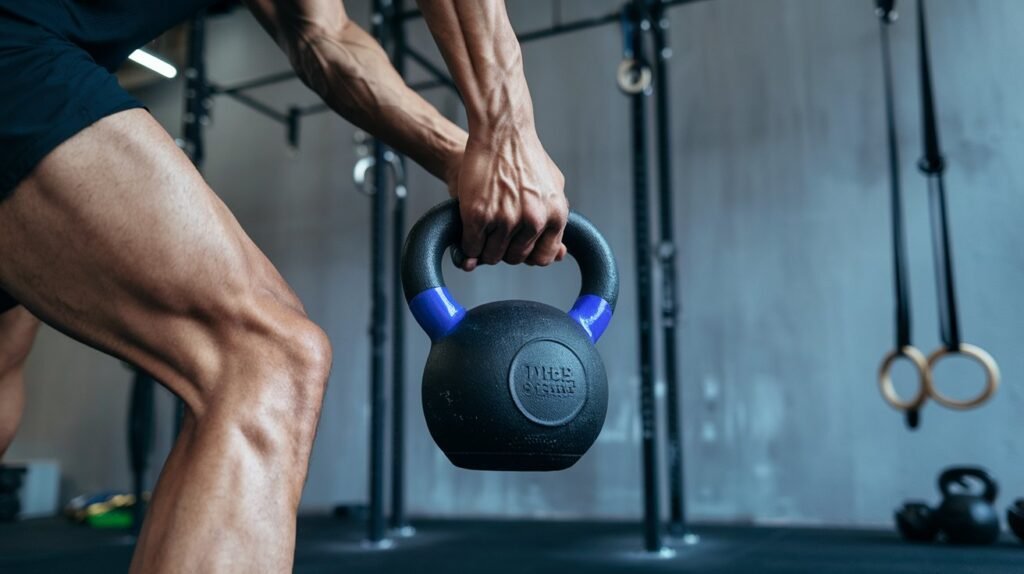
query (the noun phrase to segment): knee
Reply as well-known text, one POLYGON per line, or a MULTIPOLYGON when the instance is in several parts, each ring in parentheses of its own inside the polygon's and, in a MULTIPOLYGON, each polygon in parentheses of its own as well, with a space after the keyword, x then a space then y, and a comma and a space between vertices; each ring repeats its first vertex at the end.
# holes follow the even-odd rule
POLYGON ((209 418, 236 424, 247 438, 259 445, 277 443, 281 438, 310 444, 317 425, 332 361, 332 349, 326 334, 302 312, 279 301, 265 301, 245 306, 236 313, 224 314, 213 329, 215 339, 214 352, 199 362, 203 365, 194 388, 195 396, 186 399, 197 418, 209 418))

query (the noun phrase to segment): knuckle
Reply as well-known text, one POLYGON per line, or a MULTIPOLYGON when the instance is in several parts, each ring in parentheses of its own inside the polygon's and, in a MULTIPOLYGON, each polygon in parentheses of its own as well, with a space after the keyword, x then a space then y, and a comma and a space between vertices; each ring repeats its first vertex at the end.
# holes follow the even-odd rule
POLYGON ((556 183, 560 189, 564 188, 565 182, 565 178, 563 172, 559 168, 555 167, 554 170, 554 176, 556 183))
POLYGON ((488 209, 483 204, 467 204, 469 205, 464 205, 461 211, 462 217, 467 223, 474 223, 478 224, 487 220, 489 215, 488 209))
POLYGON ((508 210, 503 210, 494 216, 495 227, 507 231, 514 229, 518 225, 519 221, 518 214, 508 210))
POLYGON ((521 223, 522 228, 526 231, 535 236, 541 233, 546 226, 546 217, 542 214, 534 210, 531 210, 524 213, 521 223))
POLYGON ((550 222, 552 226, 559 230, 564 228, 568 221, 568 207, 563 203, 552 212, 550 219, 550 222))

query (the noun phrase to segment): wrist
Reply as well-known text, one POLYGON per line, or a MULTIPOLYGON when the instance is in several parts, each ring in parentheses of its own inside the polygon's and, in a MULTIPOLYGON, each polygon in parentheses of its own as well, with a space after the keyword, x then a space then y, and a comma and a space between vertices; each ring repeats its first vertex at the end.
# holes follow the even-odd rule
POLYGON ((524 142, 535 143, 540 141, 531 115, 527 117, 515 114, 511 114, 505 117, 499 117, 492 120, 470 124, 467 145, 477 148, 496 152, 505 149, 511 142, 524 142))
POLYGON ((467 144, 468 136, 466 132, 451 122, 446 121, 437 127, 421 141, 430 143, 424 151, 428 157, 421 163, 432 175, 449 184, 453 181, 453 177, 458 171, 467 144))
POLYGON ((532 101, 524 78, 512 77, 501 81, 496 85, 491 86, 484 90, 485 96, 479 98, 479 102, 473 102, 467 99, 466 106, 470 139, 475 143, 509 140, 521 135, 535 133, 535 125, 532 101))

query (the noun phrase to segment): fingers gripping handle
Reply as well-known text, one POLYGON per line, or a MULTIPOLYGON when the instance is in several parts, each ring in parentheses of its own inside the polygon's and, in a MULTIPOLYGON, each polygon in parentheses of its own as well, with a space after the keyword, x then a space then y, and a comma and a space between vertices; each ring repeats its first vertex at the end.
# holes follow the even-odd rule
MULTIPOLYGON (((403 250, 402 265, 402 278, 405 297, 416 320, 433 340, 443 339, 462 319, 467 311, 452 297, 445 284, 441 269, 444 251, 461 240, 461 223, 457 201, 449 200, 429 210, 414 226, 408 236, 403 250)), ((614 257, 610 247, 594 225, 578 213, 571 212, 562 242, 580 266, 582 281, 581 293, 568 314, 585 329, 595 343, 600 338, 610 321, 618 296, 619 277, 614 257)))

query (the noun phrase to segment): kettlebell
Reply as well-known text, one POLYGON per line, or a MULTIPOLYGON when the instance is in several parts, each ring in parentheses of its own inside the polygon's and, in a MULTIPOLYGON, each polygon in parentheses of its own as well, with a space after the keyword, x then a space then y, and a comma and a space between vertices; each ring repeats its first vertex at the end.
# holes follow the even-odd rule
POLYGON ((998 515, 993 504, 998 494, 998 487, 994 479, 984 469, 977 467, 952 467, 943 471, 939 476, 938 483, 943 499, 935 512, 936 521, 946 540, 954 544, 976 545, 991 544, 998 539, 1000 532, 998 515), (958 493, 951 491, 951 485, 956 484, 968 489, 967 476, 976 479, 983 485, 984 489, 980 496, 966 492, 958 493))
POLYGON ((1024 541, 1024 499, 1017 499, 1011 507, 1007 511, 1007 518, 1009 527, 1019 540, 1024 541))
POLYGON ((403 249, 401 270, 404 294, 414 317, 433 342, 423 371, 422 406, 431 437, 455 466, 472 470, 550 471, 566 469, 578 461, 595 441, 603 425, 607 409, 607 385, 605 369, 595 345, 610 322, 617 299, 619 280, 614 254, 595 226, 578 213, 570 212, 562 241, 581 269, 582 291, 569 312, 536 302, 511 300, 487 303, 467 311, 452 297, 443 280, 441 265, 445 250, 461 241, 461 221, 457 201, 448 201, 429 210, 411 229, 403 249))
POLYGON ((925 503, 918 501, 908 501, 894 513, 898 531, 905 540, 916 542, 933 542, 938 534, 938 526, 936 522, 934 510, 925 503))

